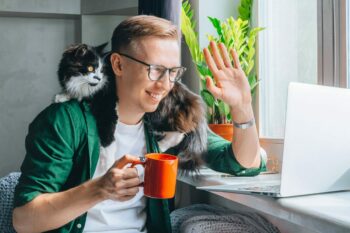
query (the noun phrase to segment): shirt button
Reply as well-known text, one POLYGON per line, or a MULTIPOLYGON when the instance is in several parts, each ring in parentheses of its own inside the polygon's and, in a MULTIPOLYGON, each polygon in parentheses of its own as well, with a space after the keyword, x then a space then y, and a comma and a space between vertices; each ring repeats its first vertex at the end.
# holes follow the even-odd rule
POLYGON ((83 226, 80 224, 81 223, 77 224, 77 228, 79 229, 83 226))

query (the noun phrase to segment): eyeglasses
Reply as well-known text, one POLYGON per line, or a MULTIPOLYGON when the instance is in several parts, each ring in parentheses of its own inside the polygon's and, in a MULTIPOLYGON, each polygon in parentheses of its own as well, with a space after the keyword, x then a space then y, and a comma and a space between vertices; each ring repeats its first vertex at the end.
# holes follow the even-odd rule
POLYGON ((184 67, 177 67, 167 68, 161 65, 148 64, 144 62, 130 56, 126 54, 120 53, 119 52, 120 55, 128 58, 132 60, 142 64, 149 67, 148 70, 148 76, 151 81, 157 81, 161 79, 168 71, 169 75, 169 78, 170 82, 174 82, 179 81, 181 77, 186 70, 186 68, 184 67))

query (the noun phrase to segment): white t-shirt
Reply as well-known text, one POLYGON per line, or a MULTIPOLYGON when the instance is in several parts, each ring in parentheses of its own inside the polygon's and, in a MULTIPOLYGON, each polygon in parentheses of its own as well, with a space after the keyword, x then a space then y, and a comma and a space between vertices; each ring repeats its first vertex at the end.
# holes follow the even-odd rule
MULTIPOLYGON (((139 187, 140 191, 131 200, 119 202, 120 201, 107 200, 97 204, 88 211, 84 232, 95 233, 99 232, 110 233, 142 233, 146 232, 146 199, 143 192, 143 187, 139 187)), ((111 145, 106 148, 101 148, 100 155, 93 178, 94 178, 104 175, 109 168, 113 165, 115 161, 120 159, 123 155, 128 154, 138 156, 143 156, 146 152, 146 147, 144 131, 144 126, 142 121, 136 125, 127 125, 119 121, 118 120, 114 135, 116 140, 111 145)), ((143 174, 144 170, 141 165, 136 165, 140 177, 143 181, 143 174)))

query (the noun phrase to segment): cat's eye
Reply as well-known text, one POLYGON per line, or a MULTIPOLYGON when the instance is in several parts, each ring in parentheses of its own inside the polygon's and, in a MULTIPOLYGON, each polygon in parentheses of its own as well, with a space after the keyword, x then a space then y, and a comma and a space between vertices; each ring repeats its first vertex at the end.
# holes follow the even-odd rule
POLYGON ((88 65, 87 70, 90 72, 94 71, 94 67, 93 66, 89 66, 88 65))

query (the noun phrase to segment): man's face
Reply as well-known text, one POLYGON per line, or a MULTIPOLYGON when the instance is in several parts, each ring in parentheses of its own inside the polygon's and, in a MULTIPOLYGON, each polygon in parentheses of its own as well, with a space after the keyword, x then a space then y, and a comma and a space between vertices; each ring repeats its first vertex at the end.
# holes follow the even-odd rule
MULTIPOLYGON (((123 108, 127 107, 129 113, 138 114, 142 114, 146 112, 152 112, 156 110, 160 102, 169 92, 173 87, 174 84, 169 81, 169 76, 168 72, 158 81, 151 81, 148 76, 148 69, 149 67, 124 56, 120 56, 121 72, 122 70, 120 77, 117 77, 119 104, 123 108)), ((176 67, 180 66, 180 62, 179 58, 180 54, 178 43, 175 39, 164 39, 153 37, 145 37, 138 40, 136 47, 127 55, 149 64, 157 65, 161 65, 168 68, 176 67)))

